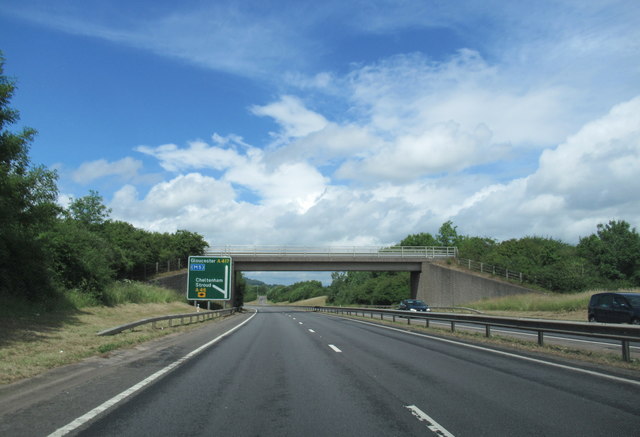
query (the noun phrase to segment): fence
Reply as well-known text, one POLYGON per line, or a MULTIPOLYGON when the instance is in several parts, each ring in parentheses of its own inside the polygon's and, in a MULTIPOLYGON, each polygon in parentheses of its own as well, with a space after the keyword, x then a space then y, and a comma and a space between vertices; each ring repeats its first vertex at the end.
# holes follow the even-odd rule
POLYGON ((145 263, 134 268, 127 272, 123 273, 121 279, 141 280, 145 281, 157 275, 174 271, 180 270, 188 266, 188 258, 186 257, 163 261, 159 261, 154 263, 145 263))
POLYGON ((456 323, 474 324, 484 326, 486 337, 491 337, 491 327, 510 328, 520 330, 537 332, 538 345, 544 345, 544 333, 552 333, 619 341, 621 345, 622 360, 631 362, 630 343, 640 342, 640 327, 635 325, 609 325, 597 323, 558 321, 535 319, 512 318, 493 316, 446 313, 416 312, 367 308, 329 307, 312 306, 310 307, 299 307, 309 311, 351 315, 368 314, 374 319, 374 314, 379 315, 381 320, 386 316, 395 321, 396 317, 402 317, 407 319, 407 323, 411 325, 411 320, 424 320, 427 328, 430 320, 444 321, 450 323, 452 333, 456 328, 456 323))
POLYGON ((560 276, 564 278, 571 277, 575 279, 584 278, 588 273, 582 265, 576 266, 573 270, 560 272, 559 270, 551 271, 537 275, 532 275, 502 267, 463 258, 456 258, 456 263, 460 266, 470 270, 493 275, 511 281, 532 284, 551 290, 557 290, 558 281, 551 278, 553 275, 560 276))
POLYGON ((522 282, 529 278, 521 272, 510 270, 506 268, 485 263, 462 258, 457 258, 456 261, 459 266, 465 267, 471 270, 491 274, 495 276, 499 276, 508 280, 510 280, 522 282))
POLYGON ((258 256, 318 256, 339 257, 343 256, 356 257, 364 256, 369 257, 396 257, 405 258, 409 257, 424 258, 453 258, 457 256, 457 247, 435 246, 393 246, 389 247, 375 246, 262 246, 240 245, 212 246, 205 253, 209 255, 220 255, 239 256, 243 255, 258 256))

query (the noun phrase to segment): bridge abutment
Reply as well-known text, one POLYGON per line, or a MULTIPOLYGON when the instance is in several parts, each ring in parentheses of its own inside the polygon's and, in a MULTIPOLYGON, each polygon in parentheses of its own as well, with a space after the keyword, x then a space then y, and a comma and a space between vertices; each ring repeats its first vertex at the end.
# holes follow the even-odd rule
POLYGON ((531 293, 535 291, 522 286, 480 275, 431 262, 422 262, 421 272, 412 272, 411 287, 412 297, 415 289, 415 298, 423 300, 431 306, 442 306, 447 307, 462 306, 468 303, 485 299, 520 294, 531 293), (417 278, 413 279, 415 274, 417 278))

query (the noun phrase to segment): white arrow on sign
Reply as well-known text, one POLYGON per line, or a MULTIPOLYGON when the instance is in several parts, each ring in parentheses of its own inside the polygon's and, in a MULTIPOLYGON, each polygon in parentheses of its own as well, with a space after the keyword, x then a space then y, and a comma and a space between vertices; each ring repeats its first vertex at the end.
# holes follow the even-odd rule
POLYGON ((214 288, 224 294, 225 297, 228 297, 228 289, 229 283, 228 279, 229 273, 229 267, 225 265, 225 289, 223 289, 219 287, 214 284, 211 284, 213 289, 214 288))

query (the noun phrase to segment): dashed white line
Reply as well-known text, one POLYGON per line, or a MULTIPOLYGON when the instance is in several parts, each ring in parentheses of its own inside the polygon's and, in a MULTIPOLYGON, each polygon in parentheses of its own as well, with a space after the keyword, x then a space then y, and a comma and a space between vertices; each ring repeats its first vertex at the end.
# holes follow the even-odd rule
POLYGON ((410 410, 415 417, 419 420, 427 424, 427 428, 437 435, 447 437, 455 437, 428 415, 414 405, 404 407, 410 410))
POLYGON ((314 333, 316 332, 312 329, 308 329, 309 332, 314 333))
POLYGON ((303 325, 303 322, 297 322, 301 325, 303 325))
POLYGON ((335 345, 329 344, 328 346, 333 350, 338 353, 339 353, 343 352, 337 347, 335 345))

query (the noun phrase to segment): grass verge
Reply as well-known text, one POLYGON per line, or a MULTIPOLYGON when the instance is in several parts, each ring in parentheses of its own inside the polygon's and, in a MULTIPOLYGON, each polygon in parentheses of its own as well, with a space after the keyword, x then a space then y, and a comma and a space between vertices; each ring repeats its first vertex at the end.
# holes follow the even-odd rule
POLYGON ((96 333, 102 330, 141 319, 157 316, 193 312, 194 308, 186 303, 173 301, 168 303, 130 303, 122 305, 59 309, 55 311, 42 312, 37 308, 24 307, 19 314, 0 315, 0 384, 6 384, 34 376, 50 369, 79 361, 87 357, 103 355, 117 349, 130 347, 171 333, 184 332, 199 327, 199 323, 174 327, 170 329, 153 329, 150 323, 114 336, 97 337, 96 333))

